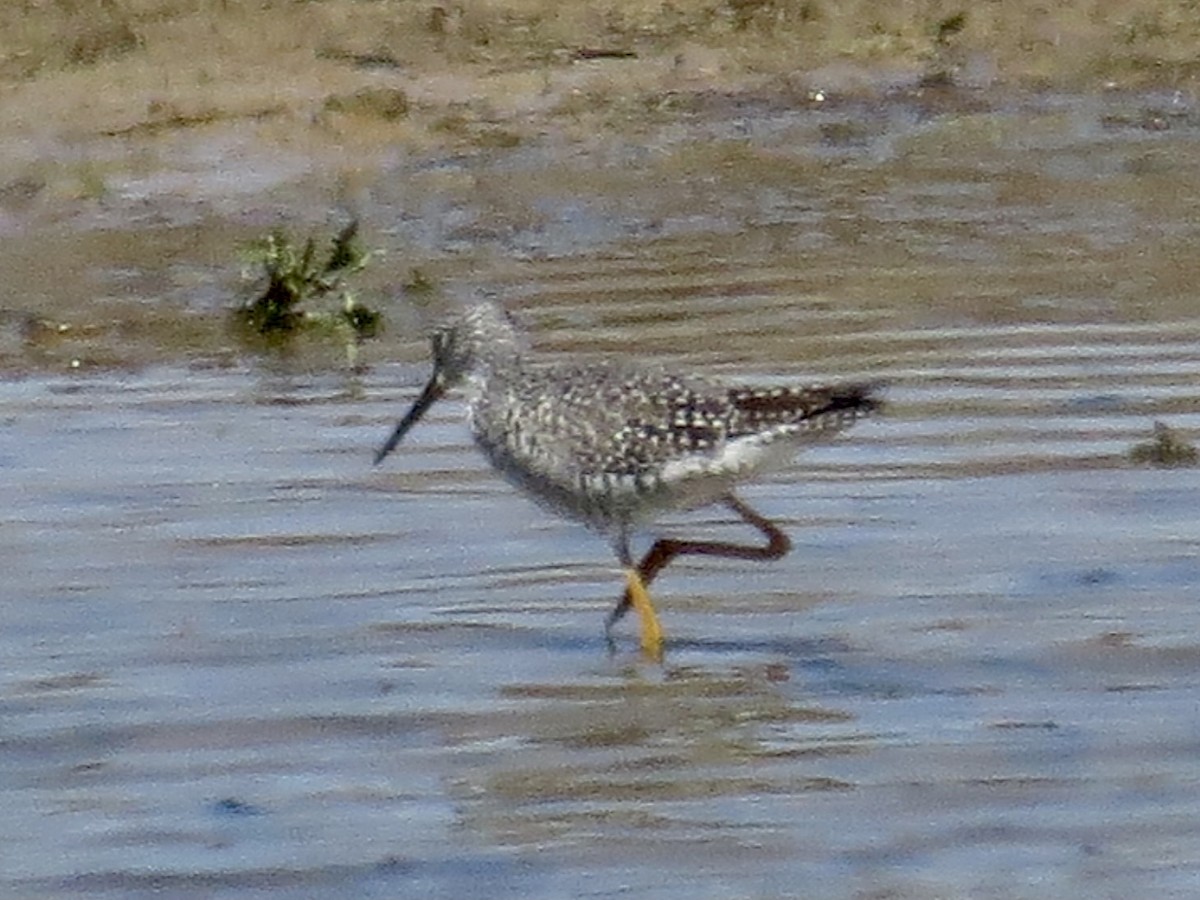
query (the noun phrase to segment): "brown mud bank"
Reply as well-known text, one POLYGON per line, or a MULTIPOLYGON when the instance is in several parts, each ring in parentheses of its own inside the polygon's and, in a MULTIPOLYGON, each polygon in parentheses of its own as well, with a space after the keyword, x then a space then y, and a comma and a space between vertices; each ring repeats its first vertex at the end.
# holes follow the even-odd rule
MULTIPOLYGON (((220 313, 246 295, 238 249, 276 226, 319 235, 358 217, 369 244, 389 253, 360 283, 365 295, 382 299, 400 293, 413 268, 454 291, 480 287, 519 292, 557 274, 546 261, 634 255, 686 273, 698 263, 787 271, 782 286, 766 275, 765 290, 837 291, 848 299, 883 291, 913 324, 940 319, 1021 317, 1029 304, 1010 295, 998 300, 979 259, 947 260, 941 245, 984 223, 941 223, 959 235, 913 234, 926 228, 914 191, 976 191, 999 224, 998 239, 1037 256, 1020 290, 1039 294, 1038 272, 1051 276, 1059 252, 1075 253, 1124 318, 1147 303, 1179 306, 1188 277, 1188 228, 1128 227, 1112 212, 1117 206, 1158 222, 1186 222, 1197 181, 1187 163, 1196 126, 1192 53, 1200 18, 1186 8, 1152 3, 995 3, 965 9, 946 3, 699 2, 634 4, 273 2, 249 4, 196 0, 8 4, 0 12, 0 98, 7 126, 0 140, 0 370, 104 369, 178 362, 228 366, 242 353, 220 313), (1020 223, 1062 203, 1076 222, 1108 230, 1111 238, 1055 248, 1056 236, 1020 234, 1020 223)), ((399 308, 365 362, 411 352, 413 311, 399 308)), ((305 365, 339 365, 341 351, 321 347, 305 365)), ((687 275, 660 290, 683 297, 693 284, 687 275)))

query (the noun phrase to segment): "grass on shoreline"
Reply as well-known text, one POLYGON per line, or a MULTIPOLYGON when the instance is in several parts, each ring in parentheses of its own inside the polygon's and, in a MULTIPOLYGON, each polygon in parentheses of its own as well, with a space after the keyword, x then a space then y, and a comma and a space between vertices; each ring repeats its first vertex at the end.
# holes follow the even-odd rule
MULTIPOLYGON (((110 116, 109 131, 157 118, 166 127, 236 115, 264 114, 291 105, 343 108, 339 95, 378 82, 416 86, 450 78, 464 94, 490 102, 494 115, 528 114, 530 102, 513 104, 512 94, 553 93, 552 74, 580 62, 604 61, 619 89, 623 76, 630 91, 654 94, 687 80, 729 90, 759 78, 797 78, 830 66, 992 80, 1019 85, 1085 89, 1102 85, 1187 87, 1196 77, 1195 47, 1200 36, 1200 7, 1184 0, 1062 0, 1052 3, 1012 0, 970 4, 935 0, 656 0, 592 2, 545 0, 428 0, 307 0, 21 0, 0 5, 0 86, 7 85, 10 102, 32 83, 52 83, 61 94, 85 90, 97 117, 110 116)), ((37 108, 41 124, 78 109, 62 102, 37 108)))

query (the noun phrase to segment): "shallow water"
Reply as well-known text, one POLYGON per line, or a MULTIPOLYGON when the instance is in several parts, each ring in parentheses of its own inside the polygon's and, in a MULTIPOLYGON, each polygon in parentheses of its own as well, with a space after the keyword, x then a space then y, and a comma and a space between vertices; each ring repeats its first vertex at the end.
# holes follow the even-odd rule
MULTIPOLYGON (((622 584, 608 546, 576 525, 548 517, 490 473, 468 443, 459 402, 443 404, 380 469, 369 460, 425 371, 411 362, 379 364, 364 375, 300 374, 254 365, 153 367, 134 374, 39 374, 0 384, 0 564, 8 574, 0 607, 0 877, 9 896, 538 897, 1188 897, 1200 882, 1200 722, 1196 702, 1200 668, 1200 472, 1135 468, 1124 455, 1162 417, 1185 434, 1200 429, 1195 387, 1200 320, 1184 301, 1188 264, 1143 258, 1195 233, 1179 212, 1195 188, 1192 132, 1156 136, 997 116, 985 152, 961 135, 944 140, 899 111, 853 147, 826 183, 779 189, 778 205, 719 180, 727 233, 680 218, 653 238, 577 250, 608 231, 564 234, 562 248, 495 278, 547 353, 622 352, 746 380, 865 376, 888 379, 890 413, 798 458, 795 469, 743 492, 795 539, 794 553, 776 564, 680 562, 654 585, 670 644, 662 666, 638 659, 631 622, 609 656, 600 625, 622 584), (1168 152, 1159 195, 1110 173, 1112 159, 1168 152), (838 202, 860 206, 845 215, 893 230, 837 241, 838 202)), ((760 114, 761 148, 796 142, 821 122, 760 114)), ((718 510, 667 522, 670 533, 740 535, 718 510)))

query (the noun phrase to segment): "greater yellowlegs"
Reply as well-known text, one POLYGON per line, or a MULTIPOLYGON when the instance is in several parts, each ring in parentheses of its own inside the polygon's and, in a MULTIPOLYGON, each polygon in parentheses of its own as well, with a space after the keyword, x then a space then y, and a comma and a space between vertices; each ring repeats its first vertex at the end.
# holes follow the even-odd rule
POLYGON ((756 560, 777 560, 791 549, 788 536, 734 495, 735 486, 753 476, 786 465, 799 446, 844 429, 878 406, 877 385, 865 382, 795 387, 739 386, 622 361, 584 362, 538 360, 508 315, 494 303, 473 304, 432 332, 433 372, 426 386, 374 458, 378 465, 428 409, 452 387, 466 382, 470 425, 475 441, 497 470, 543 505, 610 537, 627 579, 626 592, 606 620, 606 633, 633 606, 641 618, 641 648, 654 658, 661 654, 663 633, 646 587, 674 557, 689 554, 756 560), (690 509, 719 502, 768 539, 763 547, 661 538, 636 565, 630 550, 630 535, 666 511, 690 509))

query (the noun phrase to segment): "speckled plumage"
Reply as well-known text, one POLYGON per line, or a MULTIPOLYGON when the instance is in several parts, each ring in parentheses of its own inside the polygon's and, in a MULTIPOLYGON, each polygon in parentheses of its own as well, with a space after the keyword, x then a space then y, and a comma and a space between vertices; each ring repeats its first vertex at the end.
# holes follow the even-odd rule
POLYGON ((643 586, 673 557, 685 552, 773 560, 788 551, 787 537, 733 495, 735 486, 757 474, 786 465, 799 446, 837 433, 878 407, 875 384, 865 383, 787 387, 746 387, 617 360, 586 363, 538 359, 503 309, 487 302, 468 308, 432 332, 434 375, 375 457, 380 462, 429 407, 452 387, 465 382, 472 435, 495 468, 540 503, 608 535, 622 563, 636 580, 608 621, 611 626, 632 603, 643 611, 643 646, 652 646, 646 629, 658 634, 658 625, 643 586), (635 568, 629 549, 630 532, 668 510, 688 509, 719 501, 770 539, 763 549, 705 542, 660 541, 635 568))
POLYGON ((787 464, 798 445, 835 434, 877 407, 873 384, 790 387, 744 387, 615 360, 590 363, 542 361, 529 352, 525 340, 506 313, 493 304, 479 302, 435 329, 432 340, 435 374, 445 390, 465 380, 471 429, 476 442, 498 471, 546 505, 606 533, 622 532, 651 520, 665 510, 693 508, 710 502, 752 476, 787 464))
POLYGON ((801 442, 833 434, 865 413, 868 401, 862 388, 735 388, 693 376, 686 377, 616 363, 523 365, 494 368, 480 379, 470 398, 470 422, 477 443, 498 470, 542 501, 603 531, 645 523, 666 509, 685 509, 705 504, 752 475, 784 465, 801 442))

